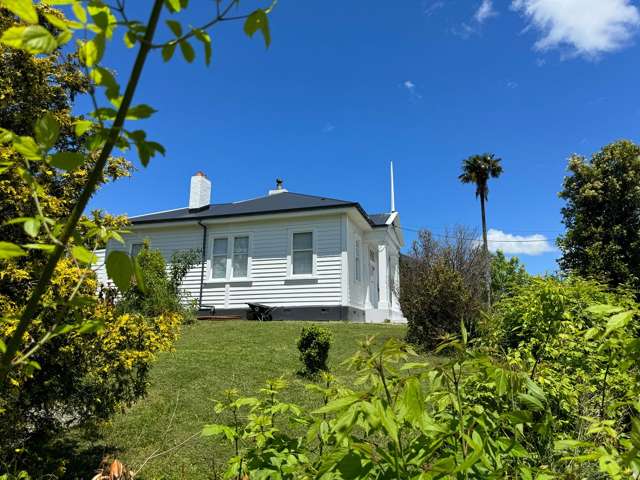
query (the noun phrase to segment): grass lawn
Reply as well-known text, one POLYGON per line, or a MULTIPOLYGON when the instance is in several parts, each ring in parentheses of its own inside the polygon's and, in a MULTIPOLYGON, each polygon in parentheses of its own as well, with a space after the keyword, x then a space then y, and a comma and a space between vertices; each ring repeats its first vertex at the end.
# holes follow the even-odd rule
MULTIPOLYGON (((114 448, 118 457, 135 470, 154 452, 162 452, 186 442, 182 446, 149 461, 137 478, 151 479, 162 478, 216 478, 214 471, 220 471, 231 450, 218 440, 196 436, 204 424, 214 422, 213 400, 221 397, 225 389, 236 388, 243 394, 256 395, 266 379, 284 376, 290 385, 282 398, 312 407, 315 400, 303 387, 307 381, 297 377, 295 372, 300 368, 296 343, 301 327, 309 322, 273 322, 265 323, 241 321, 225 322, 201 322, 185 328, 175 352, 163 354, 153 368, 148 396, 120 415, 102 430, 104 445, 114 448)), ((376 335, 380 341, 391 336, 404 338, 405 326, 358 324, 332 322, 321 324, 333 330, 334 341, 330 354, 330 367, 333 373, 347 380, 349 373, 339 364, 356 350, 358 340, 369 335, 376 335)))

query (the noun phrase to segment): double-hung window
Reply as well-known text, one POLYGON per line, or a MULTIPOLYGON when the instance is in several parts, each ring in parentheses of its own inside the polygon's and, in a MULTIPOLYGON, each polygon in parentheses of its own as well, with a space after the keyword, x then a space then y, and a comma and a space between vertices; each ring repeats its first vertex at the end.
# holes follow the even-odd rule
POLYGON ((232 269, 232 277, 237 278, 244 278, 248 277, 249 244, 249 236, 236 236, 233 240, 232 269))
POLYGON ((292 234, 292 267, 291 271, 292 275, 313 275, 313 232, 298 232, 292 234))
POLYGON ((220 238, 215 238, 213 242, 212 261, 212 279, 226 279, 227 273, 228 240, 225 236, 220 238))
POLYGON ((249 250, 250 244, 248 235, 237 235, 239 236, 218 237, 213 239, 212 253, 211 256, 212 260, 211 275, 212 280, 219 280, 244 279, 249 278, 249 272, 250 254, 249 250))

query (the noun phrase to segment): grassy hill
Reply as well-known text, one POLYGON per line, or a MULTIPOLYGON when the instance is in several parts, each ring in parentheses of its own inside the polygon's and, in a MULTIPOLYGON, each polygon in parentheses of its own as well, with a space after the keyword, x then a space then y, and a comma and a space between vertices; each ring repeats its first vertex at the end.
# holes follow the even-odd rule
MULTIPOLYGON (((267 323, 237 321, 233 322, 202 322, 186 327, 174 353, 163 354, 153 368, 148 396, 116 418, 102 430, 104 443, 94 446, 94 451, 112 452, 135 470, 148 458, 152 457, 144 467, 137 478, 151 479, 162 478, 217 478, 214 472, 220 472, 230 452, 227 446, 213 439, 200 437, 199 433, 204 424, 216 421, 213 405, 215 399, 222 398, 224 389, 235 388, 243 394, 256 395, 266 379, 284 376, 290 385, 283 398, 313 407, 314 398, 304 389, 305 380, 295 375, 300 366, 296 344, 301 328, 308 322, 271 322, 267 323)), ((356 351, 358 339, 375 334, 380 341, 391 336, 404 338, 405 326, 357 324, 331 322, 323 324, 334 332, 334 342, 330 354, 330 367, 333 373, 348 381, 350 375, 340 363, 356 351)))

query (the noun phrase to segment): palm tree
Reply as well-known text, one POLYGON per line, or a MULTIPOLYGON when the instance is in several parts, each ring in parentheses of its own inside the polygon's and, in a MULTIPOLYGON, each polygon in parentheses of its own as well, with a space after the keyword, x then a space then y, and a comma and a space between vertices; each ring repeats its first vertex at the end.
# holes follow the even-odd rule
MULTIPOLYGON (((488 259, 489 252, 488 247, 485 205, 488 200, 488 180, 491 178, 498 178, 504 170, 500 164, 501 159, 495 157, 495 155, 490 153, 486 153, 481 155, 474 155, 464 160, 462 169, 463 173, 459 176, 459 180, 463 183, 471 183, 476 185, 476 197, 480 199, 482 223, 483 245, 488 259)), ((490 263, 488 263, 487 273, 488 295, 488 302, 490 307, 491 301, 490 282, 490 263)))

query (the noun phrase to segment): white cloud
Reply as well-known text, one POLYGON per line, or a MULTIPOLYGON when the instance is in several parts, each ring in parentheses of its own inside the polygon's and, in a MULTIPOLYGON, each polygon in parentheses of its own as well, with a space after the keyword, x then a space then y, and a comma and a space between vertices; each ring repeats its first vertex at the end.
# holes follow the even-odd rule
POLYGON ((507 88, 511 89, 515 89, 518 88, 519 84, 517 82, 509 80, 506 83, 507 88))
POLYGON ((487 234, 489 250, 493 252, 501 250, 506 254, 537 255, 554 251, 554 247, 550 244, 549 240, 542 234, 536 234, 523 236, 510 234, 496 229, 490 229, 487 234))
POLYGON ((496 15, 497 14, 493 8, 492 0, 483 0, 480 6, 474 14, 474 18, 478 23, 482 24, 488 19, 496 15))
POLYGON ((541 36, 535 44, 535 48, 542 51, 557 48, 568 48, 571 53, 588 57, 596 57, 601 54, 617 50, 629 44, 640 25, 640 13, 637 7, 632 4, 631 0, 512 0, 512 8, 522 13, 529 21, 531 25, 541 32, 541 36))
POLYGON ((329 122, 327 123, 326 123, 322 130, 324 134, 325 133, 329 133, 336 129, 335 125, 330 122, 329 122))
POLYGON ((437 10, 442 9, 445 5, 444 1, 440 0, 437 0, 432 2, 427 4, 427 3, 423 4, 424 12, 425 16, 430 16, 434 14, 437 10))
POLYGON ((402 83, 402 87, 406 89, 409 93, 411 98, 417 99, 420 100, 422 99, 422 95, 417 91, 417 86, 414 82, 410 80, 407 80, 402 83))

